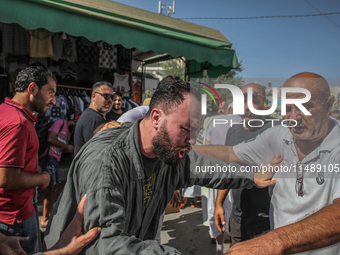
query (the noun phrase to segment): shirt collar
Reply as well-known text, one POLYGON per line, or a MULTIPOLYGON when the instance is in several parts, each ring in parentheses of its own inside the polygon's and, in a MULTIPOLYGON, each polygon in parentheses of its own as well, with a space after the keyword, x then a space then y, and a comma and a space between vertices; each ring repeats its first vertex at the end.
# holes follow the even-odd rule
POLYGON ((35 123, 37 122, 37 118, 34 116, 33 115, 29 110, 20 104, 14 101, 7 97, 6 98, 4 103, 11 106, 16 108, 23 112, 31 121, 35 123))

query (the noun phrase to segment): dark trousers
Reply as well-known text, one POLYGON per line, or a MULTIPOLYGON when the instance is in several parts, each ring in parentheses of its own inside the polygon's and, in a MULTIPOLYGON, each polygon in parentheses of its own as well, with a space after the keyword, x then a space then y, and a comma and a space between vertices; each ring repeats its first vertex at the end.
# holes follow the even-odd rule
POLYGON ((269 218, 263 225, 263 223, 257 226, 250 226, 252 227, 247 226, 243 226, 235 220, 232 214, 231 215, 229 221, 229 233, 231 237, 231 246, 235 245, 237 243, 251 239, 266 233, 270 230, 269 222, 269 218))
POLYGON ((26 242, 21 242, 20 244, 22 248, 27 254, 27 255, 32 254, 38 252, 38 236, 36 218, 36 214, 34 213, 30 218, 25 221, 20 223, 16 222, 12 225, 7 224, 0 222, 0 233, 1 233, 7 236, 18 236, 25 237, 29 236, 29 240, 26 242))

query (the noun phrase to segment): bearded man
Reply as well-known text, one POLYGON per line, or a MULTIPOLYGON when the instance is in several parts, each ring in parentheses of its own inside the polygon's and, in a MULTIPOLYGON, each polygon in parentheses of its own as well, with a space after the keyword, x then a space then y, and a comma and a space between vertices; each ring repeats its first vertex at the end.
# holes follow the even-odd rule
POLYGON ((32 200, 37 185, 40 189, 44 189, 49 185, 50 179, 48 172, 37 173, 37 156, 40 144, 33 124, 38 121, 32 112, 43 113, 51 106, 55 104, 56 80, 51 72, 44 68, 40 67, 29 67, 19 72, 15 85, 15 89, 16 93, 12 99, 6 98, 4 103, 0 107, 0 233, 9 236, 29 236, 29 240, 21 244, 24 251, 28 254, 38 251, 38 236, 35 209, 32 200))
MULTIPOLYGON (((250 188, 254 185, 262 187, 274 184, 272 180, 253 178, 253 173, 232 173, 228 172, 221 176, 195 172, 195 166, 209 166, 218 164, 227 167, 231 165, 219 160, 215 160, 190 151, 190 146, 195 143, 195 138, 202 125, 203 120, 200 114, 200 94, 191 86, 177 77, 167 77, 156 91, 150 103, 150 108, 145 118, 135 123, 125 123, 120 127, 107 129, 96 134, 88 143, 84 145, 75 158, 70 169, 67 182, 63 194, 59 199, 59 207, 55 206, 46 233, 45 242, 48 249, 55 244, 75 213, 76 205, 85 193, 87 198, 84 210, 84 231, 99 225, 102 229, 100 236, 85 249, 85 254, 180 254, 173 248, 159 245, 154 239, 157 231, 159 218, 172 198, 175 190, 195 185, 205 186, 211 188, 250 188)), ((239 168, 238 164, 232 167, 239 168)))

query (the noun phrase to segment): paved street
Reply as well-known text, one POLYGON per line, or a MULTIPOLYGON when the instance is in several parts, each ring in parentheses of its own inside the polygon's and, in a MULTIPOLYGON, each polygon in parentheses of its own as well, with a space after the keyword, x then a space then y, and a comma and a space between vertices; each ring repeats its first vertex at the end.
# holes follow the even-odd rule
MULTIPOLYGON (((165 215, 165 217, 161 233, 162 243, 176 248, 184 255, 198 255, 202 254, 207 255, 211 255, 216 254, 216 245, 211 243, 209 232, 209 228, 202 224, 202 210, 200 201, 198 207, 194 208, 190 207, 191 199, 188 199, 188 206, 180 211, 179 213, 174 213, 165 215)), ((229 248, 229 244, 224 244, 224 252, 229 248)))

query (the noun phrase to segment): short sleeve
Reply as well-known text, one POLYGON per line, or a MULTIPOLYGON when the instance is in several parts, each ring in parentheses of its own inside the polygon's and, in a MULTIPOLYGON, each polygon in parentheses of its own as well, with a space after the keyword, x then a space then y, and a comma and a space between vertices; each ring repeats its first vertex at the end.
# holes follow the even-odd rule
POLYGON ((21 124, 16 125, 11 125, 6 127, 1 131, 0 136, 0 167, 5 167, 24 168, 25 164, 26 150, 27 150, 28 134, 26 127, 21 124))
POLYGON ((54 133, 58 134, 60 129, 63 124, 63 120, 62 119, 58 119, 58 120, 54 122, 52 126, 48 129, 48 132, 56 132, 54 133))
POLYGON ((275 154, 274 150, 272 145, 275 145, 277 140, 274 138, 278 137, 274 133, 278 131, 276 130, 278 129, 272 128, 267 130, 255 137, 249 140, 243 142, 233 147, 234 152, 239 159, 246 165, 256 165, 258 166, 266 164, 275 154))

